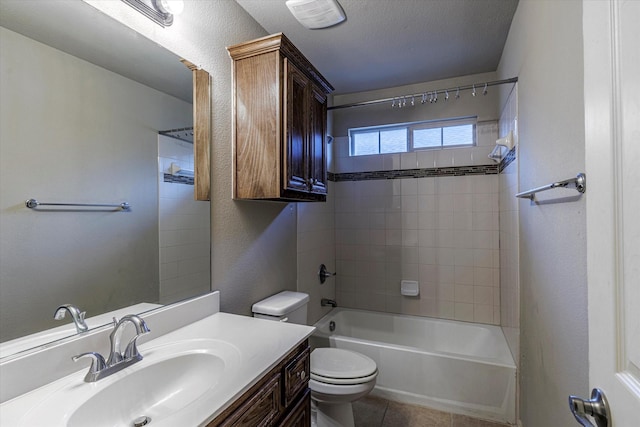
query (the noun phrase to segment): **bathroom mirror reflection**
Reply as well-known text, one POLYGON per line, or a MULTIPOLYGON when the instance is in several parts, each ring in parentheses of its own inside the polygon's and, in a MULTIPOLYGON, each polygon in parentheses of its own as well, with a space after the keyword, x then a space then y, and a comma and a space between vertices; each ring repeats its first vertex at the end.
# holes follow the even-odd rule
POLYGON ((193 178, 172 175, 168 169, 193 170, 193 144, 183 139, 189 132, 160 136, 159 131, 193 127, 192 72, 181 63, 178 57, 81 1, 35 2, 3 0, 0 13, 1 119, 0 134, 0 338, 1 358, 42 342, 23 340, 22 346, 8 348, 11 341, 38 333, 45 342, 77 333, 70 317, 54 321, 54 311, 61 304, 74 304, 86 313, 90 328, 109 323, 111 317, 149 309, 210 291, 209 202, 193 200, 193 178), (129 211, 75 207, 53 207, 25 208, 25 199, 56 203, 130 203, 129 211))

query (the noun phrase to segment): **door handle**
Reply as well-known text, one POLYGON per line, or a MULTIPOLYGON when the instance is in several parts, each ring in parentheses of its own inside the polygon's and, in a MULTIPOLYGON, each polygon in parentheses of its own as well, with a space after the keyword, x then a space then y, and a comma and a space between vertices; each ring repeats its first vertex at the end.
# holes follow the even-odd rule
POLYGON ((610 409, 604 393, 603 391, 595 387, 592 391, 590 400, 584 400, 578 397, 572 395, 568 397, 570 409, 577 421, 584 427, 595 427, 587 417, 587 415, 592 416, 596 423, 597 427, 610 427, 609 418, 610 409))

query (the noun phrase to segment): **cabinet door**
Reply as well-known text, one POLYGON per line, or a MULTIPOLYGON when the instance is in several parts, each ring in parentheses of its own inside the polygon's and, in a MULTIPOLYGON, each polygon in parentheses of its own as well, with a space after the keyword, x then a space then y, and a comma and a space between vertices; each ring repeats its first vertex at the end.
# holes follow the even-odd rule
POLYGON ((309 148, 310 152, 310 168, 311 192, 322 194, 327 194, 326 181, 326 147, 325 140, 326 130, 327 98, 323 91, 318 88, 314 85, 311 85, 310 126, 310 144, 309 148))
POLYGON ((285 98, 286 136, 285 140, 286 146, 286 161, 284 165, 287 170, 283 172, 284 190, 309 191, 308 180, 308 115, 308 104, 310 83, 309 79, 285 58, 284 63, 285 72, 287 77, 285 98))
POLYGON ((233 413, 220 424, 220 427, 265 427, 272 426, 281 414, 282 408, 280 396, 281 392, 281 379, 278 372, 263 386, 251 396, 233 413))
POLYGON ((296 405, 282 422, 281 427, 311 427, 311 414, 310 395, 310 391, 308 388, 304 395, 299 401, 296 405))

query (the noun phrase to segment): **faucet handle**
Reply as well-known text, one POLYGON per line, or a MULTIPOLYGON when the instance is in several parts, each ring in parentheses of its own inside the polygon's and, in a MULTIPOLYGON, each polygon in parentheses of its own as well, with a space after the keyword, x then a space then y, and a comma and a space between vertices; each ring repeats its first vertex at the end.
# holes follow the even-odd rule
POLYGON ((90 382, 95 380, 100 372, 104 370, 107 366, 105 360, 102 355, 96 352, 87 352, 76 356, 72 357, 72 361, 76 362, 81 359, 86 358, 90 358, 92 361, 88 372, 85 377, 85 381, 90 382))

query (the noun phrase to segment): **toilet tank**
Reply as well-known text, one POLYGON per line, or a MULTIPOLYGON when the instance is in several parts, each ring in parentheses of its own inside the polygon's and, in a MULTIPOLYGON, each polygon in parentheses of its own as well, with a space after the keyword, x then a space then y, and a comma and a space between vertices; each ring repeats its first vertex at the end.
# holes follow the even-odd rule
POLYGON ((307 307, 309 299, 309 294, 289 291, 284 291, 253 304, 252 309, 254 317, 258 318, 281 321, 285 321, 298 324, 307 324, 307 307))

